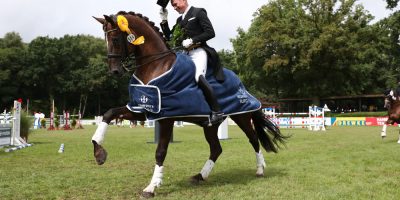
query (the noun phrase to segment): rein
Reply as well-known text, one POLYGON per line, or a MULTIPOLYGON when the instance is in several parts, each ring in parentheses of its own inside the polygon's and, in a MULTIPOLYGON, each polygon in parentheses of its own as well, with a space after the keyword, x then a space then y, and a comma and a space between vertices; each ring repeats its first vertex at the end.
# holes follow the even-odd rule
MULTIPOLYGON (((109 53, 107 54, 107 58, 121 58, 121 64, 123 69, 128 72, 135 70, 141 67, 149 64, 165 57, 170 53, 172 53, 176 51, 177 50, 183 49, 183 47, 177 47, 164 51, 154 54, 140 56, 136 57, 133 52, 132 54, 128 54, 128 47, 123 34, 119 34, 119 38, 118 36, 119 41, 123 48, 123 52, 121 52, 125 55, 109 53), (136 61, 142 59, 150 58, 156 56, 158 56, 157 57, 149 61, 139 65, 136 64, 136 61)), ((104 32, 107 45, 108 46, 107 34, 111 32, 117 31, 119 30, 115 28, 104 32)))
POLYGON ((127 56, 121 60, 122 67, 128 72, 135 70, 141 67, 149 64, 153 62, 163 58, 167 56, 169 53, 173 53, 175 50, 176 49, 171 49, 169 50, 154 54, 141 56, 137 57, 136 56, 132 54, 127 56), (140 59, 142 59, 154 57, 155 56, 159 56, 145 63, 138 65, 130 62, 136 61, 140 59), (133 67, 130 67, 131 66, 133 67))

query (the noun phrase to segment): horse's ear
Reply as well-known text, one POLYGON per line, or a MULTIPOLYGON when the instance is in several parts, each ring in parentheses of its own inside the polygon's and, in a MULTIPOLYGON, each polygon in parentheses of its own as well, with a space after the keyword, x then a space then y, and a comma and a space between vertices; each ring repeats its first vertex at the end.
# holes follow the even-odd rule
POLYGON ((112 24, 112 26, 115 26, 115 22, 112 18, 112 17, 106 15, 102 15, 104 16, 106 21, 112 24))
POLYGON ((101 18, 99 18, 92 16, 92 17, 102 24, 106 23, 105 22, 105 19, 101 18))

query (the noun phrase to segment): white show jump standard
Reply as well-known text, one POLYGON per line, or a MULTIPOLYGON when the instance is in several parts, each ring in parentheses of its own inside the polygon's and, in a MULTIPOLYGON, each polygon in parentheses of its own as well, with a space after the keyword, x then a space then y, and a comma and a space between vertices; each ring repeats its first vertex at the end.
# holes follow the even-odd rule
POLYGON ((309 106, 309 130, 318 131, 320 130, 325 131, 325 121, 324 108, 319 107, 315 106, 309 106))
POLYGON ((20 131, 21 111, 21 103, 17 101, 14 101, 13 115, 12 126, 12 131, 11 136, 10 145, 14 146, 16 146, 11 148, 5 149, 5 152, 10 152, 21 149, 27 147, 32 146, 32 144, 28 144, 25 140, 20 137, 20 131))

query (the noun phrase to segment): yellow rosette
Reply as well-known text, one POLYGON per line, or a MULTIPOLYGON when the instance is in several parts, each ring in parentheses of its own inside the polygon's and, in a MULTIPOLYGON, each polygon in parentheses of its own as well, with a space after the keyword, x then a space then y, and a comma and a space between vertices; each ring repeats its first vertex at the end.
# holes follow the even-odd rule
POLYGON ((119 27, 121 31, 125 32, 129 35, 128 36, 127 38, 130 43, 134 45, 139 45, 143 44, 145 40, 144 36, 141 36, 137 38, 136 39, 129 28, 129 23, 125 16, 121 15, 118 15, 117 17, 117 21, 118 27, 119 27))

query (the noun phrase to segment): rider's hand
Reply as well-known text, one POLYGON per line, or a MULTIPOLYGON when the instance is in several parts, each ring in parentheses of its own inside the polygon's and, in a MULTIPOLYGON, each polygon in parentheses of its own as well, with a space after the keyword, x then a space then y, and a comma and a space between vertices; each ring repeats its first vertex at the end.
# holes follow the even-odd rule
POLYGON ((159 11, 160 17, 163 21, 166 20, 167 20, 168 16, 168 10, 165 8, 161 8, 160 13, 159 11))
POLYGON ((182 45, 184 48, 188 48, 189 47, 193 44, 193 40, 191 38, 187 38, 189 39, 186 39, 182 41, 182 45))

